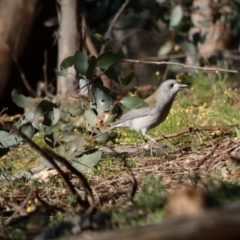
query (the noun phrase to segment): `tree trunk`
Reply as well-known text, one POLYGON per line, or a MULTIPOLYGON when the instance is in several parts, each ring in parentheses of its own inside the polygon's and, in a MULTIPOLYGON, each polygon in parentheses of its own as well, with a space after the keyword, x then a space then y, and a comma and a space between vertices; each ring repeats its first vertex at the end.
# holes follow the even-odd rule
MULTIPOLYGON (((77 0, 60 0, 61 9, 60 24, 58 44, 58 70, 62 61, 67 57, 74 55, 78 48, 79 44, 79 38, 77 22, 77 0)), ((57 96, 62 97, 76 89, 77 85, 76 76, 76 72, 74 67, 68 68, 68 74, 65 76, 57 76, 57 96)))
POLYGON ((0 96, 3 92, 9 77, 13 60, 13 57, 17 59, 22 52, 24 48, 26 43, 37 13, 37 4, 39 0, 0 0, 0 96))

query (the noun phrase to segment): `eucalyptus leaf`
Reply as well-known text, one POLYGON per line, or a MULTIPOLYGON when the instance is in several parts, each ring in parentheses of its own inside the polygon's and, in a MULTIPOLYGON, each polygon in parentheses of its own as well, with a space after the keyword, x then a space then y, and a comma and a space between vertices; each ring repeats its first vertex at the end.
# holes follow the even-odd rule
POLYGON ((35 114, 40 117, 43 117, 43 125, 48 126, 55 126, 58 121, 60 117, 60 111, 57 106, 56 104, 52 103, 53 102, 46 100, 42 100, 35 109, 35 114))
POLYGON ((44 115, 44 119, 42 123, 43 125, 48 126, 55 126, 60 118, 60 110, 58 108, 54 108, 53 111, 48 112, 44 115))
POLYGON ((74 126, 71 125, 73 124, 69 124, 64 123, 60 124, 60 130, 63 132, 73 132, 74 130, 74 126))
POLYGON ((185 37, 180 35, 181 34, 177 34, 175 38, 176 43, 178 44, 185 53, 191 54, 195 54, 197 51, 197 50, 196 46, 185 37))
POLYGON ((107 113, 104 115, 103 124, 105 124, 106 125, 112 123, 116 120, 116 114, 111 113, 107 113))
POLYGON ((61 144, 55 148, 56 153, 60 155, 60 156, 64 156, 65 152, 65 143, 63 144, 61 144))
POLYGON ((79 87, 80 91, 79 92, 81 96, 87 96, 89 92, 91 86, 87 83, 89 83, 86 78, 85 76, 81 75, 80 75, 78 79, 79 79, 79 87))
POLYGON ((86 75, 86 73, 88 69, 89 64, 88 63, 88 59, 86 55, 82 52, 81 51, 77 51, 74 56, 74 66, 76 70, 79 74, 86 75))
MULTIPOLYGON (((44 157, 40 157, 36 159, 37 161, 41 163, 47 168, 53 168, 52 164, 45 158, 44 157)), ((55 162, 59 167, 61 164, 59 162, 55 161, 55 162)))
POLYGON ((89 79, 93 76, 92 75, 94 72, 97 62, 97 60, 95 56, 91 56, 93 57, 90 57, 89 64, 86 74, 87 79, 89 79))
POLYGON ((59 70, 55 69, 55 72, 57 76, 66 76, 67 74, 67 70, 65 69, 59 70))
POLYGON ((30 108, 35 106, 35 103, 29 98, 28 98, 21 94, 18 94, 16 89, 13 89, 11 94, 13 102, 19 107, 24 108, 30 108))
POLYGON ((103 115, 102 114, 110 109, 113 103, 113 101, 110 95, 110 93, 107 94, 107 92, 103 86, 100 90, 100 88, 95 88, 93 92, 94 98, 95 96, 96 104, 96 108, 98 115, 99 116, 103 115))
POLYGON ((70 112, 68 113, 72 116, 70 117, 75 117, 73 118, 78 117, 83 115, 85 110, 81 108, 77 108, 73 110, 68 111, 70 112))
POLYGON ((94 127, 96 126, 97 122, 97 117, 93 110, 89 109, 90 110, 85 110, 84 115, 87 122, 89 124, 94 127))
POLYGON ((92 169, 92 167, 96 165, 100 160, 103 153, 97 150, 91 150, 87 153, 84 153, 84 154, 74 158, 74 160, 72 162, 72 166, 76 168, 76 169, 82 173, 83 173, 92 169))
POLYGON ((79 153, 82 149, 83 151, 83 146, 85 145, 86 141, 85 139, 78 136, 74 136, 73 140, 68 140, 70 141, 66 142, 65 147, 65 157, 69 158, 74 157, 75 157, 76 153, 79 153))
POLYGON ((56 145, 57 139, 56 135, 52 129, 53 128, 47 127, 45 127, 44 130, 44 139, 47 144, 51 147, 54 148, 56 145))
POLYGON ((127 86, 132 80, 134 76, 134 71, 130 72, 125 78, 121 78, 121 82, 123 86, 127 86))
POLYGON ((7 130, 4 133, 3 129, 1 132, 0 130, 0 148, 4 149, 8 149, 10 147, 16 146, 21 142, 21 138, 18 136, 12 133, 7 130))
POLYGON ((166 41, 160 48, 158 51, 157 55, 160 56, 165 56, 171 52, 173 48, 173 44, 172 41, 166 41))
POLYGON ((60 65, 60 68, 61 70, 66 69, 72 66, 73 66, 74 62, 74 56, 70 56, 66 58, 65 58, 60 65))
POLYGON ((21 126, 19 130, 23 133, 29 138, 31 139, 35 134, 37 131, 38 133, 38 130, 34 128, 34 126, 30 123, 26 124, 23 124, 25 125, 21 126))
POLYGON ((101 144, 103 144, 107 143, 110 139, 110 137, 108 133, 104 133, 99 136, 93 139, 98 143, 101 144))
POLYGON ((110 51, 108 51, 100 55, 97 59, 97 66, 102 69, 106 69, 113 65, 114 64, 118 63, 119 61, 123 59, 123 55, 119 53, 114 53, 110 51))
POLYGON ((38 122, 36 118, 32 121, 32 126, 39 131, 40 129, 39 123, 38 122))
POLYGON ((146 107, 149 105, 142 99, 135 96, 133 97, 125 97, 120 101, 122 105, 129 109, 139 108, 146 107))
POLYGON ((57 108, 57 105, 48 100, 42 100, 37 106, 35 109, 34 114, 35 112, 35 115, 39 116, 43 116, 48 112, 53 111, 54 108, 57 108))
POLYGON ((176 27, 181 22, 183 15, 183 10, 181 6, 180 5, 176 5, 172 10, 171 13, 169 27, 172 28, 176 27))
MULTIPOLYGON (((114 81, 119 84, 120 83, 118 78, 118 74, 117 76, 116 72, 114 68, 109 68, 105 73, 106 76, 110 79, 114 81)), ((94 84, 95 86, 95 82, 94 80, 94 84)))
POLYGON ((105 45, 107 41, 107 39, 100 34, 98 33, 96 33, 92 35, 99 41, 97 42, 99 42, 103 45, 105 45))
POLYGON ((32 138, 39 130, 40 129, 38 121, 35 114, 32 112, 28 112, 24 114, 14 126, 17 128, 26 135, 28 136, 26 137, 32 138))

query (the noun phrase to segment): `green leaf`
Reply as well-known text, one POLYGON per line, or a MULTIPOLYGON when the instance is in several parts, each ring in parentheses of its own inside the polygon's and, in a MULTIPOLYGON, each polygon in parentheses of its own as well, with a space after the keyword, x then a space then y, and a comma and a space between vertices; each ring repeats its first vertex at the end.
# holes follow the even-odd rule
POLYGON ((89 90, 91 86, 86 84, 90 83, 89 82, 86 78, 85 76, 81 75, 80 76, 79 81, 79 85, 80 91, 79 91, 81 96, 87 96, 89 92, 89 90))
POLYGON ((183 15, 183 10, 181 6, 180 5, 176 5, 172 10, 171 13, 169 27, 172 28, 176 27, 181 22, 183 15))
POLYGON ((175 42, 179 45, 184 52, 190 54, 195 54, 197 51, 197 49, 195 45, 186 38, 188 37, 182 36, 179 34, 177 34, 175 38, 175 42))
MULTIPOLYGON (((49 161, 43 157, 40 157, 36 159, 38 161, 44 165, 42 166, 45 166, 47 168, 53 168, 53 167, 49 161)), ((62 164, 56 161, 54 162, 59 166, 62 164)))
POLYGON ((66 76, 67 74, 67 70, 65 69, 59 70, 55 69, 55 71, 56 75, 61 76, 66 76))
POLYGON ((72 116, 70 117, 76 118, 74 117, 78 117, 82 115, 83 115, 85 110, 79 107, 80 108, 77 108, 73 110, 69 110, 69 112, 68 113, 72 116))
POLYGON ((39 130, 40 129, 38 121, 34 113, 32 112, 28 112, 24 114, 18 122, 13 125, 17 128, 29 138, 32 138, 39 130))
POLYGON ((86 78, 89 79, 91 78, 97 64, 97 60, 95 56, 92 56, 89 61, 89 65, 86 73, 86 78))
POLYGON ((47 112, 51 111, 55 108, 57 108, 57 105, 48 100, 42 100, 37 106, 35 109, 35 112, 34 110, 35 115, 40 116, 44 116, 47 112))
POLYGON ((134 71, 130 72, 125 78, 121 78, 121 82, 123 86, 127 86, 132 80, 134 76, 134 71))
POLYGON ((96 109, 99 117, 100 116, 102 115, 102 114, 110 109, 113 103, 113 101, 111 97, 110 98, 110 93, 107 93, 107 91, 103 86, 100 90, 100 88, 95 88, 93 92, 94 98, 95 96, 96 104, 96 109))
POLYGON ((61 139, 61 147, 65 150, 60 154, 63 156, 67 158, 71 158, 72 159, 77 155, 79 155, 84 148, 84 146, 86 143, 86 139, 83 137, 79 136, 79 134, 73 133, 65 133, 65 134, 61 139))
POLYGON ((165 56, 171 52, 173 48, 173 44, 172 41, 166 41, 160 48, 158 51, 157 55, 160 56, 165 56))
POLYGON ((105 73, 106 76, 110 79, 114 81, 119 84, 118 74, 117 76, 116 72, 114 68, 109 68, 111 69, 108 69, 105 73))
POLYGON ((108 39, 107 39, 100 34, 98 33, 96 33, 92 35, 99 41, 97 42, 99 42, 103 45, 105 45, 108 39))
POLYGON ((37 131, 38 133, 37 129, 35 129, 31 123, 27 123, 29 124, 23 124, 25 125, 21 126, 19 130, 23 133, 29 138, 31 139, 35 134, 37 131))
POLYGON ((84 146, 81 144, 85 144, 86 141, 82 139, 79 139, 79 136, 76 136, 76 139, 74 141, 70 141, 66 142, 65 148, 65 152, 64 156, 67 158, 71 158, 75 157, 76 153, 80 154, 79 153, 80 149, 84 146), (78 137, 78 141, 77 139, 78 137))
POLYGON ((76 70, 79 74, 86 75, 86 74, 88 67, 89 63, 88 65, 88 59, 86 55, 82 52, 81 51, 77 51, 74 56, 74 66, 76 70))
POLYGON ((97 66, 102 69, 106 69, 112 65, 119 62, 119 61, 123 59, 123 55, 118 53, 114 53, 110 51, 109 51, 107 52, 106 52, 100 55, 97 59, 97 66))
POLYGON ((48 112, 44 115, 44 119, 42 123, 43 125, 48 126, 55 126, 60 118, 60 110, 58 108, 54 108, 53 111, 48 112))
MULTIPOLYGON (((110 139, 113 139, 110 135, 109 133, 105 133, 95 138, 95 141, 99 143, 99 144, 103 144, 107 143, 110 139)), ((118 134, 115 134, 115 138, 117 135, 118 134)), ((110 133, 113 134, 113 133, 114 132, 110 133)))
POLYGON ((85 110, 84 115, 86 120, 90 126, 91 126, 95 127, 97 123, 97 117, 93 110, 85 110))
MULTIPOLYGON (((11 147, 18 145, 21 141, 21 138, 20 137, 1 127, 0 134, 0 148, 3 149, 9 149, 7 148, 11 147)), ((2 151, 5 152, 5 151, 6 150, 2 151)))
POLYGON ((11 94, 13 102, 18 106, 22 108, 30 108, 35 106, 34 102, 29 98, 25 97, 24 95, 20 94, 17 93, 16 89, 13 89, 12 93, 11 94))
POLYGON ((54 126, 58 121, 60 117, 60 111, 57 106, 56 104, 52 103, 53 102, 46 100, 42 100, 35 109, 35 114, 38 116, 43 117, 43 125, 48 126, 54 126))
POLYGON ((133 97, 125 97, 120 101, 122 104, 123 105, 127 108, 130 109, 138 108, 147 107, 148 105, 144 100, 135 96, 133 97))
POLYGON ((73 66, 74 62, 74 56, 70 56, 66 58, 65 58, 60 65, 60 68, 61 70, 66 69, 72 66, 73 66))
POLYGON ((54 148, 56 146, 57 138, 53 130, 51 130, 53 129, 49 127, 45 127, 44 130, 44 139, 45 141, 50 147, 54 148))
POLYGON ((73 127, 71 123, 71 125, 69 124, 63 123, 61 124, 60 125, 60 130, 63 132, 73 132, 74 130, 74 125, 73 127))
POLYGON ((94 166, 98 163, 101 158, 102 154, 103 153, 97 150, 89 150, 88 152, 81 155, 75 158, 72 162, 72 166, 76 168, 76 169, 82 173, 87 172, 85 171, 91 170, 93 166, 94 166))

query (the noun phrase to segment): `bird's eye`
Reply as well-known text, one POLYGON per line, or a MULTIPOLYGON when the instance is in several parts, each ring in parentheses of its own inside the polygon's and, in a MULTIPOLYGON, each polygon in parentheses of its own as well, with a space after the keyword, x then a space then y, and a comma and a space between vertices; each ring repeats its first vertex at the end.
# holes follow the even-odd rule
POLYGON ((174 84, 172 84, 174 83, 170 84, 170 87, 173 88, 174 84))

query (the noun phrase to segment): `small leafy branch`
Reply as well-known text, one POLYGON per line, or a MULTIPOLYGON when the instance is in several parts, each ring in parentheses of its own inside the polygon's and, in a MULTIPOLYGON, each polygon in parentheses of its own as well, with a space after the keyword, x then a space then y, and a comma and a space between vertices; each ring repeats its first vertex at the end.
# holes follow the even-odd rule
MULTIPOLYGON (((18 130, 24 134, 30 139, 38 132, 42 129, 45 143, 50 147, 58 154, 64 157, 80 172, 85 172, 91 167, 98 163, 103 154, 95 148, 91 149, 88 148, 86 139, 78 133, 73 132, 74 128, 70 125, 75 119, 83 118, 83 126, 93 134, 99 133, 99 128, 114 121, 116 117, 119 107, 115 104, 110 94, 110 90, 104 86, 100 77, 104 74, 119 84, 125 86, 131 82, 134 76, 133 71, 124 78, 119 79, 113 67, 123 59, 123 55, 119 53, 114 53, 110 51, 103 53, 97 58, 94 56, 88 56, 86 47, 79 51, 77 51, 74 56, 67 57, 61 64, 59 72, 57 69, 56 73, 61 76, 68 74, 67 69, 73 65, 76 69, 79 82, 79 89, 70 95, 72 95, 78 92, 78 100, 74 103, 74 107, 70 106, 64 113, 64 105, 68 100, 65 98, 58 102, 54 103, 52 101, 44 99, 37 103, 31 99, 19 93, 14 89, 12 93, 13 102, 19 107, 24 108, 25 112, 19 121, 14 125, 18 130), (63 137, 57 136, 53 128, 61 121, 65 121, 66 114, 69 127, 65 132, 63 137)), ((0 126, 0 152, 1 156, 5 155, 11 148, 17 146, 23 141, 22 137, 8 129, 7 130, 2 123, 0 126)), ((136 107, 141 105, 145 105, 144 101, 136 97, 125 97, 119 102, 123 105, 128 108, 136 107)), ((38 160, 48 167, 52 165, 43 155, 38 160)), ((94 36, 104 45, 107 40, 99 34, 94 36)), ((106 141, 111 137, 106 133, 103 139, 95 139, 100 142, 106 141)), ((71 101, 69 105, 73 105, 71 101)))

